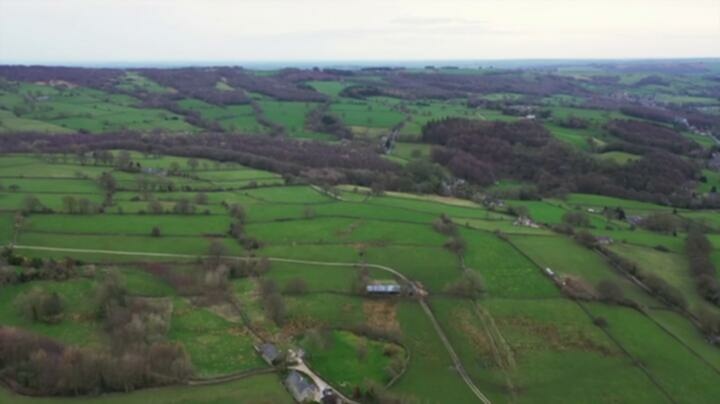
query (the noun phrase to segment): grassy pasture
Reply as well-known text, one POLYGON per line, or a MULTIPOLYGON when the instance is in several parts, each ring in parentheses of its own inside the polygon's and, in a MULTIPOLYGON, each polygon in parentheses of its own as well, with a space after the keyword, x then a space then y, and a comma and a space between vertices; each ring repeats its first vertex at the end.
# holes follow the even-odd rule
POLYGON ((110 270, 119 272, 128 291, 133 295, 152 297, 158 297, 175 296, 176 292, 170 285, 149 273, 141 269, 132 267, 121 267, 117 268, 111 268, 110 270))
POLYGON ((330 110, 338 115, 347 125, 352 126, 375 128, 384 128, 388 129, 400 123, 404 118, 403 114, 394 110, 385 102, 372 99, 365 102, 343 100, 335 103, 331 104, 330 110))
POLYGON ((355 246, 345 245, 300 245, 296 246, 288 245, 269 245, 262 248, 259 252, 260 256, 274 257, 303 260, 351 263, 360 263, 362 257, 360 254, 361 250, 355 246))
POLYGON ((165 110, 136 107, 138 100, 126 95, 108 93, 98 90, 87 88, 57 89, 50 86, 31 84, 21 84, 12 92, 4 92, 1 102, 19 111, 20 116, 4 112, 1 126, 7 130, 36 130, 46 132, 84 131, 98 133, 128 129, 149 131, 155 129, 160 129, 175 132, 191 132, 197 129, 184 121, 183 117, 165 110))
POLYGON ((443 290, 447 284, 460 275, 459 264, 456 257, 444 248, 427 246, 420 248, 416 246, 390 246, 386 247, 370 247, 366 249, 365 257, 369 263, 388 266, 400 272, 411 279, 419 281, 430 291, 439 292, 443 290))
POLYGON ((688 303, 689 309, 695 309, 699 307, 705 307, 713 310, 711 305, 702 298, 697 292, 689 271, 689 264, 686 256, 674 253, 666 253, 644 247, 627 245, 615 245, 610 248, 615 252, 634 262, 643 270, 654 274, 660 277, 670 284, 674 286, 682 292, 688 303))
MULTIPOLYGON (((306 282, 309 292, 325 292, 329 291, 338 292, 349 292, 353 281, 356 277, 357 269, 346 267, 320 266, 318 265, 274 262, 269 273, 265 276, 269 279, 275 280, 282 291, 290 280, 297 278, 303 279, 306 282)), ((380 270, 373 268, 369 268, 370 277, 381 279, 387 277, 386 273, 380 270)))
POLYGON ((625 152, 614 151, 610 152, 601 153, 596 156, 602 160, 611 161, 617 164, 623 165, 633 161, 635 161, 641 158, 641 156, 625 152))
POLYGON ((673 335, 682 341, 682 345, 686 345, 688 350, 695 353, 716 368, 720 370, 720 352, 713 346, 708 344, 706 340, 696 327, 680 314, 667 310, 650 309, 648 312, 651 318, 659 323, 673 335))
POLYGON ((317 205, 311 207, 315 212, 318 217, 325 216, 343 216, 363 218, 391 222, 409 222, 425 224, 429 224, 438 217, 436 215, 420 211, 408 210, 400 206, 383 206, 381 208, 371 203, 346 202, 341 202, 317 205))
POLYGON ((599 135, 596 131, 588 129, 571 129, 552 124, 545 124, 545 127, 549 130, 551 134, 559 140, 583 150, 589 150, 591 142, 595 141, 595 138, 599 135))
POLYGON ((134 91, 138 91, 152 93, 170 93, 174 91, 173 89, 165 87, 138 73, 134 72, 128 72, 119 79, 116 85, 120 89, 133 92, 134 91))
POLYGON ((336 81, 310 81, 306 83, 312 87, 317 91, 333 97, 337 97, 342 90, 350 84, 342 82, 336 81))
POLYGON ((520 387, 521 401, 540 402, 556 395, 558 390, 562 390, 564 399, 568 402, 574 402, 586 393, 589 402, 603 402, 610 393, 616 401, 651 402, 650 398, 658 397, 641 374, 634 369, 630 361, 624 358, 613 345, 579 308, 575 303, 564 299, 544 300, 525 305, 523 310, 517 310, 517 303, 507 300, 491 299, 482 304, 494 318, 498 328, 512 349, 517 366, 513 372, 516 384, 520 387), (599 374, 607 375, 607 384, 615 387, 607 389, 594 383, 594 377, 599 374), (572 380, 572 386, 567 386, 567 380, 572 380))
POLYGON ((240 169, 236 170, 204 170, 196 174, 199 179, 207 180, 219 183, 227 181, 251 180, 256 179, 268 179, 270 178, 281 179, 281 176, 276 174, 265 171, 252 169, 240 169))
POLYGON ((394 147, 392 151, 392 155, 405 160, 411 160, 415 158, 420 158, 425 159, 429 158, 431 147, 430 145, 419 143, 411 143, 397 142, 394 147))
POLYGON ((500 220, 496 219, 494 220, 472 219, 463 219, 454 221, 460 225, 463 225, 471 228, 494 232, 499 231, 508 234, 519 234, 542 235, 553 235, 552 231, 545 228, 535 228, 518 225, 516 226, 511 220, 500 220))
MULTIPOLYGON (((18 244, 43 247, 53 247, 77 249, 99 250, 123 252, 157 253, 199 255, 205 254, 212 239, 201 237, 165 237, 135 236, 59 234, 23 232, 18 240, 18 244)), ((228 238, 220 239, 227 248, 229 254, 242 255, 244 250, 234 241, 228 238)), ((127 256, 129 261, 133 256, 127 256)))
POLYGON ((128 214, 120 215, 66 215, 56 214, 54 215, 35 215, 26 221, 24 231, 29 232, 68 233, 76 234, 123 235, 133 235, 148 236, 154 226, 159 226, 162 236, 200 236, 208 234, 223 235, 227 232, 230 224, 230 218, 226 216, 210 215, 132 215, 128 214))
POLYGON ((597 304, 589 304, 590 309, 593 314, 605 318, 609 324, 608 330, 631 354, 645 366, 652 375, 674 400, 683 403, 709 403, 714 401, 713 397, 720 393, 720 386, 717 382, 717 375, 705 364, 684 347, 676 342, 672 337, 662 332, 657 326, 637 312, 633 310, 597 304))
POLYGON ((84 166, 69 164, 48 163, 35 158, 25 158, 27 159, 20 158, 17 164, 7 165, 0 166, 0 181, 5 181, 9 184, 16 179, 32 178, 73 179, 95 179, 104 172, 112 170, 108 167, 103 167, 86 165, 84 166))
POLYGON ((403 105, 405 111, 407 111, 408 119, 401 130, 402 134, 420 135, 423 126, 429 122, 435 120, 439 120, 448 117, 464 117, 472 119, 487 119, 479 111, 473 108, 469 108, 463 100, 451 100, 449 101, 426 101, 403 105))
MULTIPOLYGON (((484 280, 488 296, 507 298, 543 298, 558 297, 559 293, 553 283, 544 276, 534 263, 529 260, 512 247, 513 246, 490 233, 464 230, 460 232, 467 242, 467 250, 465 254, 465 265, 479 273, 484 280)), ((545 240, 546 236, 534 236, 541 240, 545 240)))
POLYGON ((593 286, 604 280, 609 280, 621 287, 626 297, 645 306, 654 306, 660 304, 625 278, 618 274, 597 254, 585 248, 568 238, 560 236, 541 237, 537 236, 512 236, 511 238, 512 243, 525 253, 538 265, 543 268, 548 267, 560 275, 573 275, 581 278, 593 286))
MULTIPOLYGON (((338 387, 344 394, 351 395, 355 386, 362 386, 367 379, 383 385, 389 381, 389 376, 386 369, 392 359, 384 354, 385 349, 393 344, 373 340, 345 331, 332 331, 327 348, 319 346, 306 339, 301 339, 300 344, 310 356, 309 363, 314 370, 331 384, 338 387), (364 355, 358 354, 362 346, 366 350, 364 355)), ((395 355, 403 355, 401 351, 395 355)))
POLYGON ((46 122, 39 120, 20 117, 9 111, 0 110, 0 133, 34 132, 57 133, 72 133, 72 130, 56 124, 46 122))
POLYGON ((317 103, 301 102, 293 102, 264 100, 258 102, 261 108, 268 119, 283 126, 291 137, 304 138, 322 140, 329 140, 333 139, 332 135, 309 131, 306 128, 306 118, 309 112, 318 107, 317 103))
POLYGON ((684 237, 680 233, 677 237, 666 234, 662 234, 639 229, 631 230, 614 230, 596 229, 591 232, 595 235, 607 236, 613 238, 614 241, 625 244, 653 248, 660 246, 664 247, 675 253, 684 253, 684 237))
POLYGON ((531 302, 490 298, 479 303, 493 320, 498 333, 507 343, 509 350, 498 350, 506 365, 500 367, 491 357, 492 347, 482 331, 489 323, 479 323, 469 306, 454 305, 452 301, 433 303, 438 310, 444 310, 447 314, 442 316, 451 339, 461 352, 473 377, 490 393, 505 398, 508 394, 504 387, 507 377, 517 389, 515 400, 519 402, 607 402, 609 396, 612 401, 655 402, 659 397, 645 378, 613 345, 610 341, 573 302, 563 299, 544 299, 531 302), (603 374, 603 383, 599 386, 596 376, 603 374))
POLYGON ((198 113, 202 118, 212 122, 217 122, 223 130, 230 131, 235 131, 250 134, 261 134, 266 132, 266 128, 258 122, 253 109, 249 104, 221 106, 213 105, 197 99, 186 99, 178 102, 179 107, 198 113))
POLYGON ((141 390, 133 392, 109 394, 93 397, 43 398, 39 398, 16 395, 3 388, 0 389, 0 402, 27 404, 60 404, 77 403, 126 404, 144 404, 149 402, 163 404, 199 404, 203 403, 225 404, 236 403, 240 400, 245 403, 268 404, 295 403, 276 375, 270 374, 254 376, 226 383, 206 386, 176 386, 141 390))
POLYGON ((271 187, 240 191, 240 195, 248 197, 262 202, 275 203, 288 203, 305 204, 329 202, 333 200, 308 186, 291 186, 287 187, 271 187))
POLYGON ((14 185, 19 187, 17 192, 28 193, 62 193, 66 195, 79 194, 92 194, 101 192, 99 185, 93 180, 77 178, 69 179, 65 178, 61 179, 53 178, 15 178, 4 180, 8 187, 14 185))
POLYGON ((635 211, 647 211, 670 210, 670 208, 660 205, 644 202, 625 199, 611 197, 598 195, 584 194, 569 194, 565 200, 566 204, 573 206, 578 205, 578 206, 599 208, 608 207, 622 207, 626 210, 635 211))
POLYGON ((229 321, 205 308, 195 308, 182 299, 177 298, 173 300, 174 307, 168 339, 181 342, 185 347, 190 355, 196 374, 203 377, 218 375, 222 375, 245 370, 265 367, 264 363, 257 355, 254 350, 252 337, 242 324, 229 321))
POLYGON ((465 206, 446 203, 441 199, 434 200, 430 199, 415 198, 407 196, 401 197, 396 194, 380 197, 374 197, 369 200, 368 204, 382 208, 389 206, 407 210, 437 215, 446 214, 456 219, 470 218, 485 219, 504 216, 486 210, 480 206, 468 202, 465 206))
POLYGON ((412 355, 408 369, 401 379, 393 387, 391 391, 416 397, 426 402, 439 403, 453 402, 457 403, 474 402, 478 400, 454 370, 450 359, 445 349, 419 305, 413 302, 402 302, 398 305, 397 316, 403 335, 403 341, 406 347, 411 351, 412 355))
POLYGON ((0 324, 7 326, 16 326, 32 332, 48 336, 69 344, 84 345, 96 345, 102 343, 104 338, 99 325, 94 320, 94 305, 93 294, 94 280, 80 278, 61 282, 47 281, 38 281, 14 285, 4 285, 0 291, 0 324), (21 315, 15 303, 18 296, 36 287, 51 292, 57 292, 63 301, 65 312, 62 321, 56 324, 48 324, 30 320, 21 315))
POLYGON ((14 232, 15 218, 15 214, 12 212, 4 212, 0 211, 0 245, 5 244, 11 241, 13 237, 14 232))
POLYGON ((365 318, 362 307, 363 301, 361 297, 326 293, 315 293, 311 294, 295 296, 285 296, 285 303, 290 324, 297 324, 303 327, 323 326, 333 328, 345 328, 359 325, 365 323, 365 318))

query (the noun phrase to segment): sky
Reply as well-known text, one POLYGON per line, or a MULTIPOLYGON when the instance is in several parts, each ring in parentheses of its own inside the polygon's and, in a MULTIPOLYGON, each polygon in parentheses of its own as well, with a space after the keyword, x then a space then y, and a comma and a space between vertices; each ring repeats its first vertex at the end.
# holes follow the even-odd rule
POLYGON ((720 0, 299 0, 0 0, 0 63, 63 63, 265 61, 460 60, 527 59, 675 58, 720 57, 720 0))

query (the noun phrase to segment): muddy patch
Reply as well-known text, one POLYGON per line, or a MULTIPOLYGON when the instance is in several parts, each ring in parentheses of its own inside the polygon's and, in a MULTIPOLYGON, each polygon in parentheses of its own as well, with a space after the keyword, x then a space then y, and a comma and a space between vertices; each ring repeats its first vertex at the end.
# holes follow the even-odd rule
POLYGON ((501 328, 509 327, 522 334, 536 337, 538 339, 530 342, 526 339, 512 343, 513 350, 519 353, 526 352, 543 350, 562 351, 576 351, 595 352, 605 356, 610 356, 618 353, 611 346, 599 343, 587 333, 581 330, 563 330, 554 324, 542 323, 526 317, 512 317, 508 318, 496 319, 501 328))
POLYGON ((389 333, 400 333, 400 325, 397 319, 396 312, 396 303, 394 302, 383 300, 367 300, 363 302, 363 310, 366 320, 367 325, 371 328, 389 333))
POLYGON ((468 310, 458 309, 451 314, 453 319, 463 334, 470 338, 473 347, 477 352, 479 356, 484 363, 493 363, 497 362, 494 355, 493 346, 486 332, 479 327, 477 318, 474 316, 468 310))

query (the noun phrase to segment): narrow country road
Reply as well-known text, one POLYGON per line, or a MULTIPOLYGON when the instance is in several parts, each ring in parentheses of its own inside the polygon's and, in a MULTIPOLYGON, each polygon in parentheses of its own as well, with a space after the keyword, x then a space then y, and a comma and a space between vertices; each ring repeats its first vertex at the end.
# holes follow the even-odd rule
MULTIPOLYGON (((448 338, 424 298, 420 298, 419 303, 430 320, 436 332, 446 349, 455 368, 463 380, 478 399, 485 404, 491 404, 491 402, 474 383, 466 371, 448 338)), ((121 251, 90 249, 83 249, 22 245, 11 245, 14 249, 74 253, 102 254, 113 255, 176 258, 208 258, 208 255, 144 252, 121 251)), ((338 262, 330 262, 271 257, 264 257, 273 262, 281 262, 325 266, 357 267, 360 263, 338 262)), ((365 263, 366 267, 379 269, 392 274, 406 282, 413 284, 405 275, 390 267, 382 265, 365 263)), ((254 258, 235 256, 222 256, 226 259, 245 260, 257 259, 262 257, 254 258)))

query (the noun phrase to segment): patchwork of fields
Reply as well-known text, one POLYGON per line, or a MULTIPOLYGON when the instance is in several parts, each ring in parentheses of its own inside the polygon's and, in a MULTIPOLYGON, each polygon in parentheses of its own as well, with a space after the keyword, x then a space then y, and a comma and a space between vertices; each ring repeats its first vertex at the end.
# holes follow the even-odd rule
MULTIPOLYGON (((277 174, 226 163, 133 153, 129 157, 141 164, 141 172, 122 171, 112 166, 32 155, 0 156, 0 243, 14 246, 16 255, 56 261, 69 257, 94 266, 83 276, 3 285, 0 294, 0 324, 19 327, 73 346, 106 346, 109 337, 94 314, 94 291, 108 273, 118 273, 131 298, 153 301, 170 314, 165 339, 183 345, 192 362, 194 378, 205 379, 268 368, 252 348, 262 338, 283 347, 302 346, 310 355, 308 362, 319 375, 348 396, 369 382, 386 387, 389 393, 437 403, 479 401, 461 373, 492 402, 563 402, 704 403, 720 394, 720 351, 708 344, 685 314, 672 309, 612 267, 602 256, 547 228, 516 225, 514 215, 463 200, 395 193, 372 194, 361 188, 341 187, 329 192, 307 185, 286 185, 277 174), (230 268, 243 260, 269 259, 269 270, 258 274, 230 276, 223 301, 178 279, 193 279, 204 286, 208 281, 206 262, 216 256, 230 268), (569 299, 544 269, 593 285, 611 280, 637 307, 569 299), (49 324, 30 320, 17 311, 16 301, 33 287, 58 294, 67 308, 62 322, 49 324), (355 289, 359 278, 410 280, 428 296, 369 296, 355 289), (448 235, 437 230, 436 220, 443 214, 450 218, 465 246, 459 253, 447 247, 448 235), (268 316, 267 284, 270 280, 283 303, 283 322, 268 316), (483 285, 480 295, 457 293, 457 283, 466 281, 468 272, 478 275, 483 285), (111 195, 98 179, 105 172, 115 176, 116 186, 111 195), (237 206, 243 207, 242 238, 233 233, 237 206), (83 210, 74 210, 72 200, 86 200, 83 210), (424 312, 419 299, 427 303, 431 314, 424 312), (461 363, 455 363, 444 338, 461 363)), ((537 224, 560 225, 566 212, 588 211, 590 232, 615 238, 611 249, 681 290, 692 309, 718 310, 696 295, 683 253, 684 234, 663 235, 631 227, 623 221, 602 217, 600 208, 620 206, 632 214, 670 210, 658 205, 575 193, 563 200, 507 201, 509 206, 524 206, 537 224)), ((210 386, 158 388, 92 399, 96 401, 223 402, 241 397, 249 402, 288 402, 290 398, 276 375, 266 374, 210 386)), ((65 402, 61 399, 31 399, 0 390, 0 402, 65 402)), ((680 215, 714 222, 716 214, 679 211, 680 215)), ((366 125, 362 113, 349 107, 341 112, 366 125)), ((394 115, 370 123, 395 125, 394 115)), ((319 86, 333 95, 339 88, 319 86)), ((289 126, 302 135, 302 124, 289 126)))

